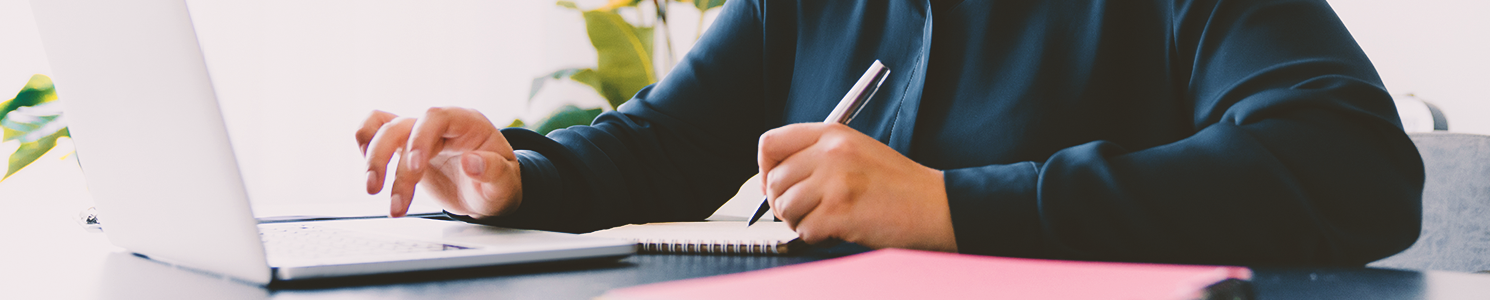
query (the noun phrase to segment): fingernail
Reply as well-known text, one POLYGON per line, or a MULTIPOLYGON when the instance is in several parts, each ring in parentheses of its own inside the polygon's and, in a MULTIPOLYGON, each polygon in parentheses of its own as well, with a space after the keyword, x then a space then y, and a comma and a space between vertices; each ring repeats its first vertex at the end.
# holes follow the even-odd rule
POLYGON ((380 186, 377 183, 378 177, 375 171, 370 170, 366 172, 368 176, 367 181, 367 190, 371 195, 375 189, 380 186))
POLYGON ((390 212, 389 217, 401 217, 404 210, 403 207, 402 195, 398 194, 392 194, 391 197, 390 212))
POLYGON ((485 168, 485 163, 483 158, 473 153, 468 153, 462 156, 462 160, 463 166, 467 173, 472 176, 481 176, 485 168))
POLYGON ((419 171, 423 164, 424 158, 421 150, 414 150, 409 152, 408 160, 408 169, 411 171, 419 171))

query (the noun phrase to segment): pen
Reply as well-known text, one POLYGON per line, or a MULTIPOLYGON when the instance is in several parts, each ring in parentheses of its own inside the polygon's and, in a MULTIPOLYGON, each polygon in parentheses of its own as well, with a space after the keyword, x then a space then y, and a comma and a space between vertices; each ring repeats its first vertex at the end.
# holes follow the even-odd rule
MULTIPOLYGON (((848 124, 862 109, 864 105, 872 98, 891 71, 878 60, 875 60, 872 64, 829 114, 824 123, 833 123, 848 124)), ((752 225, 758 221, 770 207, 766 197, 762 197, 760 206, 747 223, 747 227, 752 225)), ((761 182, 764 186, 764 177, 761 182)))

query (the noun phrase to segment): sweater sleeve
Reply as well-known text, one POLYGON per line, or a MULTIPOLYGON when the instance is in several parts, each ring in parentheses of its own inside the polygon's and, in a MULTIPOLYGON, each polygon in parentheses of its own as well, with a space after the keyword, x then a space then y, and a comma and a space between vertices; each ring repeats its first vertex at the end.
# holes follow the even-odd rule
POLYGON ((1420 200, 1424 179, 1421 160, 1401 127, 1394 107, 1371 64, 1325 1, 1301 0, 1259 1, 1178 1, 1174 10, 1171 62, 1181 93, 1193 109, 1193 136, 1148 149, 1130 149, 1108 141, 1095 141, 1060 150, 1044 161, 947 170, 945 178, 959 249, 970 253, 1100 260, 1259 265, 1281 264, 1358 266, 1403 250, 1414 242, 1420 229, 1420 200))
POLYGON ((660 82, 643 89, 615 111, 603 113, 589 126, 578 126, 552 131, 546 137, 525 129, 510 128, 501 131, 517 152, 521 165, 524 194, 521 206, 507 215, 477 220, 456 216, 468 221, 501 226, 573 232, 586 232, 630 223, 703 220, 732 196, 741 183, 757 171, 754 152, 757 137, 766 130, 759 118, 762 110, 762 28, 758 3, 751 1, 728 1, 720 15, 685 58, 660 82))

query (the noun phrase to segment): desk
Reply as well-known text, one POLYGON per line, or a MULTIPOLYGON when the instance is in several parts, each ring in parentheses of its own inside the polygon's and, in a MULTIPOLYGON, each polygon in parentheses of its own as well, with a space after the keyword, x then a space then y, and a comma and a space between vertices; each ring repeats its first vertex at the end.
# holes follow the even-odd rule
MULTIPOLYGON (((43 172, 22 172, 0 185, 0 241, 4 241, 0 253, 0 299, 464 299, 588 299, 612 288, 753 270, 812 261, 850 254, 858 250, 842 247, 789 257, 739 256, 639 255, 614 262, 484 268, 363 278, 353 282, 326 282, 266 289, 175 268, 120 252, 101 234, 84 232, 74 220, 78 212, 90 205, 78 177, 63 181, 79 186, 42 190, 31 187, 48 186, 39 181, 74 176, 75 171, 50 174, 43 172)), ((1415 272, 1371 269, 1291 268, 1256 268, 1254 282, 1258 299, 1490 299, 1490 275, 1443 272, 1415 272)))
MULTIPOLYGON (((613 288, 680 279, 739 272, 812 261, 847 254, 818 251, 806 255, 785 257, 745 256, 637 255, 618 261, 477 268, 451 271, 391 275, 280 285, 267 289, 176 268, 121 252, 108 252, 96 261, 84 258, 78 261, 94 266, 76 266, 81 273, 57 280, 73 283, 70 290, 42 291, 29 286, 7 288, 6 291, 30 291, 35 296, 50 298, 66 292, 90 291, 69 295, 94 299, 589 299, 613 288)), ((1257 268, 1254 282, 1259 299, 1490 299, 1490 275, 1443 272, 1418 272, 1370 269, 1290 268, 1257 268)))

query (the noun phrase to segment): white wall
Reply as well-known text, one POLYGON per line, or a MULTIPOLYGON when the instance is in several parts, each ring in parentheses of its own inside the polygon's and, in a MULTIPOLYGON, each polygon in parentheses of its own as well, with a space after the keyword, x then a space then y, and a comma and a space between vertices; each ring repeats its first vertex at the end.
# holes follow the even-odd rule
MULTIPOLYGON (((419 115, 429 106, 458 106, 476 108, 500 126, 520 117, 532 123, 565 103, 595 108, 607 105, 591 88, 568 81, 553 82, 529 104, 529 91, 533 79, 559 69, 594 66, 596 59, 579 12, 558 6, 551 0, 499 1, 367 1, 333 0, 311 1, 272 0, 244 2, 187 0, 255 209, 316 201, 357 207, 356 211, 386 211, 386 196, 364 196, 365 166, 351 135, 371 110, 380 109, 403 115, 419 115)), ((27 0, 0 0, 0 65, 0 94, 18 90, 32 74, 50 74, 27 0)), ((688 4, 673 4, 672 11, 674 46, 680 58, 697 32, 700 14, 688 4)), ((634 22, 652 15, 625 8, 620 14, 634 22)), ((603 5, 605 0, 577 1, 582 8, 603 5)), ((11 143, 0 146, 0 152, 9 153, 19 145, 11 143)), ((718 14, 716 9, 704 21, 710 21, 718 14)), ((312 205, 310 214, 325 205, 312 205)), ((417 195, 416 202, 428 202, 417 195)))
MULTIPOLYGON (((45 57, 30 8, 29 3, 25 0, 0 0, 0 42, 0 60, 0 101, 13 97, 33 74, 47 74, 51 72, 45 57)), ((7 149, 0 145, 0 150, 7 149)))
MULTIPOLYGON (((557 7, 549 0, 495 1, 367 1, 333 0, 311 1, 267 0, 263 1, 189 1, 229 127, 256 203, 301 201, 350 202, 378 211, 387 205, 380 198, 360 196, 364 170, 351 134, 370 109, 382 109, 405 115, 417 114, 430 105, 455 105, 478 108, 500 126, 519 116, 533 121, 565 102, 598 106, 603 101, 585 86, 566 82, 541 94, 532 108, 525 101, 532 78, 560 68, 591 66, 595 60, 578 13, 557 7)), ((1470 0, 1340 0, 1331 2, 1380 71, 1390 93, 1413 93, 1444 107, 1453 131, 1490 134, 1490 55, 1490 19, 1479 16, 1490 9, 1490 2, 1470 0)), ((19 90, 31 74, 50 74, 26 0, 0 0, 0 73, 0 98, 19 90)), ((690 7, 673 7, 673 35, 680 41, 692 40, 697 15, 690 7)), ((17 144, 0 144, 0 153, 11 153, 17 144)), ((581 5, 596 5, 604 0, 591 0, 581 5)), ((686 50, 686 42, 674 46, 686 50)), ((622 13, 630 19, 635 12, 622 13)))
MULTIPOLYGON (((1490 12, 1490 1, 1468 0, 1335 0, 1330 2, 1377 68, 1390 93, 1397 95, 1413 94, 1442 108, 1450 126, 1450 131, 1483 134, 1490 134, 1490 54, 1490 19, 1484 16, 1490 12)), ((1411 117, 1410 112, 1404 111, 1404 116, 1411 117)))
POLYGON ((529 80, 544 73, 546 65, 593 65, 593 54, 568 56, 543 55, 544 35, 585 43, 581 20, 553 4, 539 1, 386 1, 370 4, 353 4, 348 1, 190 1, 189 5, 251 197, 260 210, 278 202, 332 201, 378 209, 386 208, 386 195, 367 196, 360 192, 366 181, 365 166, 351 135, 371 110, 380 109, 407 116, 418 116, 429 106, 463 106, 481 110, 494 122, 503 124, 524 113, 529 80))

